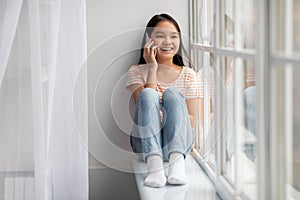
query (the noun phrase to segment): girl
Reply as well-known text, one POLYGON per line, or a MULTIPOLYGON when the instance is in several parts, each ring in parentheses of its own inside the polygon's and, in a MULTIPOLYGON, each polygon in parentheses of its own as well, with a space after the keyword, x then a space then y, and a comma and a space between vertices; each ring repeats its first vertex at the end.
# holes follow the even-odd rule
POLYGON ((194 127, 196 119, 197 98, 199 97, 195 72, 191 68, 185 67, 182 56, 182 52, 185 51, 182 43, 181 32, 178 24, 169 14, 160 14, 152 17, 148 23, 144 34, 139 63, 129 68, 126 88, 132 93, 136 107, 133 126, 130 139, 133 151, 139 155, 147 164, 148 175, 145 181, 145 185, 152 187, 162 187, 167 183, 175 185, 187 184, 184 159, 192 148, 194 139, 192 126, 194 127), (168 160, 170 164, 168 178, 166 178, 163 167, 163 160, 168 160))

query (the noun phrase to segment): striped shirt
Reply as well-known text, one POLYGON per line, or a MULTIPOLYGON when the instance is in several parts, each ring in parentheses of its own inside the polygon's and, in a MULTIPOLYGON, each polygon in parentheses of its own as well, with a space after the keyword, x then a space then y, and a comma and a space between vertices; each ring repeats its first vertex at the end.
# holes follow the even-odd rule
MULTIPOLYGON (((196 98, 200 96, 199 91, 199 83, 197 79, 196 74, 192 69, 184 66, 181 72, 176 80, 171 83, 166 83, 157 80, 157 90, 161 100, 162 96, 162 93, 167 89, 172 86, 178 88, 185 97, 185 99, 187 99, 196 98)), ((126 86, 125 87, 131 92, 133 92, 139 87, 146 84, 148 72, 148 68, 147 65, 134 65, 132 66, 131 66, 127 74, 128 77, 126 86)))

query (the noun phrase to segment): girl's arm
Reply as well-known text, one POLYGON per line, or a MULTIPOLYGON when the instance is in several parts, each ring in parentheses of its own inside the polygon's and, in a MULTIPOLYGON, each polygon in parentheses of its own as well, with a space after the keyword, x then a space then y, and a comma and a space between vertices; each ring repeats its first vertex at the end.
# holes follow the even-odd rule
POLYGON ((145 85, 136 86, 137 88, 133 93, 134 102, 137 103, 139 93, 145 88, 149 87, 155 89, 156 89, 156 76, 157 68, 157 64, 148 64, 149 66, 147 80, 145 85), (153 66, 154 65, 156 66, 153 66))
MULTIPOLYGON (((188 110, 188 114, 189 114, 190 121, 192 128, 195 128, 196 126, 197 115, 200 102, 201 99, 199 98, 194 98, 190 99, 187 99, 186 102, 188 110)), ((199 109, 200 113, 201 113, 201 110, 203 113, 203 109, 199 109)), ((200 115, 201 117, 201 114, 200 115)), ((200 120, 201 122, 201 119, 200 120)))
POLYGON ((152 39, 151 39, 145 44, 144 49, 144 51, 143 56, 148 66, 148 73, 147 77, 146 84, 138 87, 133 93, 134 102, 137 103, 139 93, 145 88, 149 87, 150 88, 156 89, 156 80, 157 82, 156 76, 158 65, 155 57, 156 55, 157 47, 152 39))
POLYGON ((133 93, 133 98, 136 105, 137 102, 139 93, 144 89, 144 85, 142 85, 138 87, 133 93))

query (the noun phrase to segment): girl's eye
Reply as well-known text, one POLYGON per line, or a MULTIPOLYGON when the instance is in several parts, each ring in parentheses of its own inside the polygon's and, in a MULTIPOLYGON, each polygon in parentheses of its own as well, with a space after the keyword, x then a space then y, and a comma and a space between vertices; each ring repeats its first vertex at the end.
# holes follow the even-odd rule
POLYGON ((165 36, 161 35, 156 35, 156 38, 163 38, 165 36))
POLYGON ((178 38, 179 37, 175 35, 173 36, 170 37, 174 39, 178 38))

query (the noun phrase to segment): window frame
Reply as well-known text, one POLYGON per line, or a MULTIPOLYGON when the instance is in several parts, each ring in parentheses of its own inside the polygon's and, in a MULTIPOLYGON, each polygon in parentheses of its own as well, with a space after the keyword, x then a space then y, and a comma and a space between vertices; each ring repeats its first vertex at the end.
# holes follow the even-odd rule
MULTIPOLYGON (((291 174, 286 163, 291 162, 292 149, 288 147, 292 142, 289 136, 293 135, 293 103, 293 86, 292 82, 293 66, 300 66, 299 52, 293 54, 292 49, 293 37, 291 37, 293 25, 289 23, 292 19, 292 12, 293 0, 260 0, 255 2, 257 33, 256 31, 255 49, 229 48, 223 47, 224 39, 221 33, 224 33, 224 1, 218 0, 214 0, 215 26, 214 43, 210 45, 204 42, 199 43, 199 32, 200 28, 197 26, 200 16, 198 7, 201 0, 189 0, 190 18, 190 31, 191 35, 190 46, 191 51, 214 53, 214 58, 215 66, 221 76, 225 77, 225 71, 220 67, 224 61, 221 56, 230 56, 234 58, 250 59, 255 62, 256 70, 256 83, 257 87, 256 98, 256 128, 258 140, 258 148, 257 155, 258 159, 257 170, 257 199, 286 199, 290 189, 286 185, 286 180, 290 180, 291 174), (283 21, 278 24, 274 24, 277 13, 275 9, 283 7, 282 15, 283 21), (278 77, 279 72, 277 68, 278 65, 282 65, 283 76, 278 77), (277 155, 289 155, 285 162, 281 162, 282 156, 277 155), (275 51, 275 44, 280 43, 281 49, 275 51), (280 35, 274 34, 280 30, 284 29, 284 34, 280 35), (278 100, 275 100, 279 94, 284 97, 278 100), (281 148, 277 148, 279 144, 281 148)), ((216 170, 213 170, 204 157, 197 150, 193 152, 194 157, 215 185, 218 193, 225 199, 234 199, 239 197, 242 199, 249 199, 242 191, 240 180, 236 180, 234 185, 229 184, 228 180, 224 177, 225 165, 225 137, 221 127, 224 114, 224 101, 225 95, 221 85, 221 81, 215 78, 215 104, 214 108, 215 118, 215 132, 221 132, 221 136, 217 143, 215 152, 216 160, 216 170)), ((204 106, 208 105, 209 94, 204 93, 204 106)), ((235 5, 234 10, 235 19, 238 19, 238 11, 235 5)), ((234 31, 236 37, 239 37, 240 31, 236 28, 234 31)), ((204 116, 204 123, 207 127, 207 116, 204 116)), ((241 173, 237 169, 235 178, 241 173)), ((239 1, 233 0, 234 5, 238 2, 239 1)), ((238 39, 235 45, 239 46, 238 39)), ((204 71, 207 71, 207 67, 204 67, 204 71)), ((238 161, 236 165, 239 166, 239 158, 238 161)), ((242 109, 240 104, 238 108, 242 109)), ((208 2, 208 0, 201 1, 208 2)))

